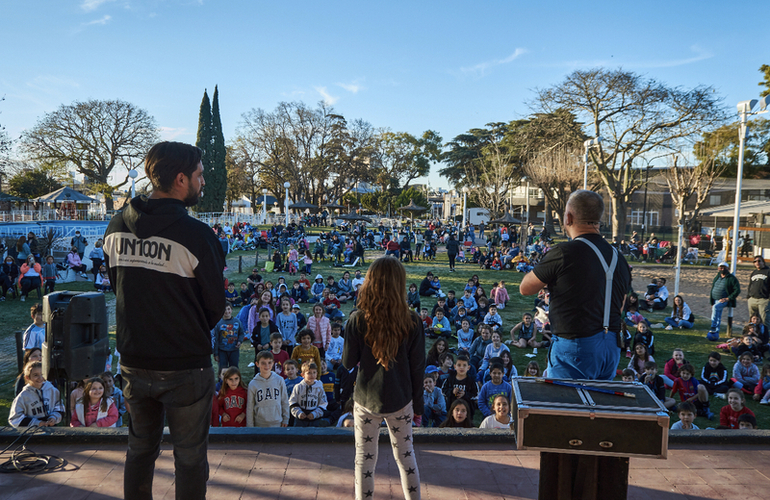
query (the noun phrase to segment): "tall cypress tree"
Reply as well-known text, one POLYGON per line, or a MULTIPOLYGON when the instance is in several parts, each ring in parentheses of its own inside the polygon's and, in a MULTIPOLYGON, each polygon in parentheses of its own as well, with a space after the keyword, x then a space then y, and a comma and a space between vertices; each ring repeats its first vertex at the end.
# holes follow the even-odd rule
MULTIPOLYGON (((212 137, 211 125, 212 121, 210 100, 205 89, 204 94, 200 107, 198 128, 196 142, 196 146, 203 151, 201 162, 204 170, 204 179, 208 176, 212 169, 211 162, 212 137)), ((204 196, 194 208, 196 211, 205 212, 211 211, 209 208, 210 192, 207 185, 204 189, 204 196)))
POLYGON ((210 211, 217 212, 222 212, 226 196, 227 186, 226 150, 221 121, 220 114, 218 94, 218 87, 215 85, 215 91, 213 95, 212 110, 211 133, 211 169, 207 178, 207 187, 209 187, 209 193, 210 211))

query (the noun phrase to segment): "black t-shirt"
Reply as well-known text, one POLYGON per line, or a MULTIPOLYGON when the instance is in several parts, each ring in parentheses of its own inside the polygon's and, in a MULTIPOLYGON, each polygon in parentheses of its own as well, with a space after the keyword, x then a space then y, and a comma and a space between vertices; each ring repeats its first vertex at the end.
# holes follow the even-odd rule
POLYGON ((770 298, 770 267, 765 266, 763 269, 755 270, 752 272, 748 289, 748 298, 756 298, 765 299, 770 298))
MULTIPOLYGON (((571 339, 591 336, 603 330, 603 322, 605 291, 605 271, 593 249, 583 242, 573 241, 562 243, 551 249, 533 271, 539 280, 547 284, 550 294, 550 303, 549 314, 552 333, 560 337, 571 339)), ((620 332, 622 304, 630 285, 630 270, 624 258, 619 254, 613 278, 611 308, 609 327, 610 331, 620 332)), ((586 234, 580 236, 595 244, 609 266, 614 249, 598 234, 586 234)))
POLYGON ((446 399, 447 410, 457 398, 452 391, 456 388, 459 388, 465 391, 463 398, 471 408, 471 418, 473 415, 473 398, 477 396, 477 387, 475 382, 466 374, 465 379, 459 381, 456 377, 456 371, 452 370, 449 375, 444 381, 442 389, 446 399))

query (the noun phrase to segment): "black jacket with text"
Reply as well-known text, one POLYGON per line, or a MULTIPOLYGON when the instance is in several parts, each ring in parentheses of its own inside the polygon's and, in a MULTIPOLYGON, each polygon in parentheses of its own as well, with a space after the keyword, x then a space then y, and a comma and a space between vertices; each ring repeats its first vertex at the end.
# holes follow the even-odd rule
POLYGON ((223 275, 225 255, 213 231, 205 224, 189 216, 183 202, 173 199, 151 199, 141 196, 131 200, 129 205, 112 219, 105 234, 104 243, 105 260, 116 297, 117 348, 121 355, 121 363, 132 368, 169 371, 211 367, 211 330, 222 317, 225 306, 223 275))

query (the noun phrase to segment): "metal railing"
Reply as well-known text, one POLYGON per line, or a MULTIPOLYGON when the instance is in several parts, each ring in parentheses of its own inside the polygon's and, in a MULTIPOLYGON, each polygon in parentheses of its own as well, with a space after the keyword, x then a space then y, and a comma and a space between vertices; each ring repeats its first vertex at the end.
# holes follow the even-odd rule
POLYGON ((109 220, 109 214, 102 210, 80 210, 70 211, 63 213, 54 209, 42 209, 38 210, 22 210, 0 211, 0 222, 16 222, 39 221, 72 220, 109 220))

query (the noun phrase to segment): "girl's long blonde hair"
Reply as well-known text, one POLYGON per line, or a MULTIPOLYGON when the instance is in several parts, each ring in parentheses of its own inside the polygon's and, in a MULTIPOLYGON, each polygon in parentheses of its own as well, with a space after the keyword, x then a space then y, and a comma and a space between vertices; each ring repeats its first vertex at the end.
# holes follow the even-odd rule
POLYGON ((366 278, 359 291, 357 305, 366 322, 365 342, 371 348, 374 358, 387 370, 391 361, 396 357, 399 348, 415 325, 407 303, 406 288, 406 275, 404 267, 398 259, 388 256, 379 258, 372 263, 367 272, 366 278))

